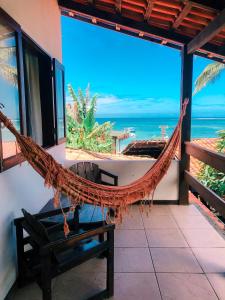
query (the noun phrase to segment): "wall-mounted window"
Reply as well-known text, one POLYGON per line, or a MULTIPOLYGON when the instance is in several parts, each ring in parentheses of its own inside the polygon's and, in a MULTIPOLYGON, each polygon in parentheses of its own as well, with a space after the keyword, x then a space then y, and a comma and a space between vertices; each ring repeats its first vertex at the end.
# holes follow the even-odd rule
MULTIPOLYGON (((56 145, 65 140, 65 105, 64 82, 64 68, 59 62, 53 59, 23 32, 18 24, 9 16, 4 11, 0 9, 0 101, 4 106, 3 112, 11 119, 18 131, 26 135, 31 136, 36 143, 46 148, 56 145)), ((0 171, 6 170, 21 161, 21 157, 18 153, 14 136, 5 128, 0 123, 0 171)))
MULTIPOLYGON (((13 122, 16 128, 20 131, 20 121, 19 102, 18 79, 18 72, 16 50, 16 38, 15 33, 10 27, 2 25, 1 27, 0 46, 0 102, 5 106, 5 112, 13 122)), ((4 159, 16 154, 15 139, 13 135, 5 128, 3 126, 1 131, 2 135, 2 150, 4 159)))
POLYGON ((50 147, 55 144, 54 123, 54 106, 53 101, 52 78, 52 60, 50 56, 44 52, 28 38, 24 37, 23 41, 24 63, 25 85, 25 91, 27 123, 27 132, 38 145, 45 147, 50 147))
MULTIPOLYGON (((20 89, 21 85, 19 68, 20 66, 18 57, 19 57, 18 34, 19 28, 17 24, 10 19, 7 21, 4 15, 0 14, 0 101, 4 106, 4 111, 7 116, 11 119, 14 125, 18 131, 23 132, 22 123, 22 119, 21 108, 22 104, 21 93, 20 89)), ((15 137, 1 124, 0 131, 0 158, 1 166, 0 170, 5 169, 9 167, 15 163, 14 158, 18 151, 15 141, 15 137)))

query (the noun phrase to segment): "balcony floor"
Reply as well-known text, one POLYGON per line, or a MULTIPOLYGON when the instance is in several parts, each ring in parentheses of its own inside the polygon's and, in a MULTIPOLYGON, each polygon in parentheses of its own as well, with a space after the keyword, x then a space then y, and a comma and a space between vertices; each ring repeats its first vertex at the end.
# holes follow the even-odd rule
MULTIPOLYGON (((138 207, 134 206, 129 214, 115 232, 115 295, 112 299, 119 300, 156 300, 160 299, 173 300, 201 300, 216 299, 225 300, 225 240, 194 205, 184 206, 170 205, 154 205, 148 216, 144 213, 140 213, 138 207)), ((105 287, 105 259, 94 259, 56 278, 53 282, 53 300, 85 299, 94 294, 105 287)), ((17 291, 12 300, 41 300, 40 288, 33 284, 17 291)))

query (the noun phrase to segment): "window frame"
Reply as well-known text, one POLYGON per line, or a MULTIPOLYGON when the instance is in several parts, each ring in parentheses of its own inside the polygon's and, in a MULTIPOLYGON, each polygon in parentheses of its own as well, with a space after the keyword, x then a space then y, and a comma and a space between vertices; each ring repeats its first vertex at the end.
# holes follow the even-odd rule
MULTIPOLYGON (((64 66, 58 61, 50 55, 30 37, 27 33, 23 31, 20 25, 9 15, 0 7, 0 20, 1 20, 10 27, 11 27, 15 34, 16 46, 17 74, 18 72, 18 89, 19 101, 20 130, 23 135, 27 135, 27 108, 25 87, 24 56, 24 48, 23 44, 25 40, 29 44, 35 49, 42 54, 46 56, 46 59, 49 59, 49 63, 51 66, 49 81, 51 82, 51 87, 52 115, 52 133, 53 131, 52 140, 52 145, 47 145, 43 148, 48 149, 60 144, 64 143, 66 140, 66 132, 65 97, 65 79, 64 66), (60 69, 63 73, 63 83, 64 121, 64 138, 58 139, 57 124, 57 112, 55 92, 56 90, 55 70, 55 66, 60 69)), ((25 160, 20 153, 7 158, 3 159, 2 134, 1 126, 0 128, 0 173, 9 169, 23 162, 25 160)))
MULTIPOLYGON (((0 7, 0 19, 10 27, 12 28, 15 33, 16 47, 17 73, 18 71, 18 84, 19 104, 20 126, 21 133, 26 135, 27 132, 26 123, 25 121, 26 119, 25 100, 24 78, 23 65, 23 60, 22 37, 22 33, 21 26, 10 16, 2 9, 0 7)), ((22 156, 21 154, 14 155, 10 157, 3 159, 2 136, 1 127, 0 129, 0 145, 1 143, 0 150, 0 172, 7 170, 12 167, 22 162, 23 161, 22 156)))
POLYGON ((54 99, 55 117, 55 134, 56 144, 58 145, 66 142, 66 113, 65 104, 66 106, 65 97, 65 69, 63 65, 55 58, 53 58, 53 83, 54 99), (58 128, 57 109, 57 95, 56 76, 56 71, 59 70, 62 72, 63 90, 63 116, 64 132, 64 136, 63 138, 59 138, 58 135, 58 128))
MULTIPOLYGON (((52 118, 51 126, 47 129, 51 128, 51 132, 49 129, 48 132, 49 136, 48 136, 47 140, 50 141, 50 144, 45 144, 46 138, 46 131, 43 135, 43 142, 44 144, 41 146, 45 149, 48 149, 56 145, 55 130, 55 121, 56 115, 55 117, 54 100, 54 94, 53 79, 54 81, 52 70, 53 62, 53 58, 29 36, 23 31, 22 30, 23 36, 22 34, 23 54, 24 68, 25 66, 25 47, 27 46, 29 47, 37 53, 38 59, 38 60, 42 59, 46 60, 50 67, 49 70, 49 77, 47 78, 50 82, 49 86, 50 90, 48 90, 51 95, 52 96, 48 98, 52 103, 52 107, 51 111, 47 111, 46 113, 48 114, 48 119, 52 118)), ((41 107, 43 104, 42 99, 43 101, 42 95, 43 89, 40 89, 41 103, 41 107)), ((25 95, 25 102, 26 106, 25 108, 27 111, 27 100, 25 95)), ((26 95, 26 87, 24 84, 25 93, 26 95)), ((44 123, 42 123, 42 130, 44 127, 44 123)), ((28 120, 26 118, 26 125, 28 120)), ((27 129, 27 133, 28 135, 28 131, 27 129)))

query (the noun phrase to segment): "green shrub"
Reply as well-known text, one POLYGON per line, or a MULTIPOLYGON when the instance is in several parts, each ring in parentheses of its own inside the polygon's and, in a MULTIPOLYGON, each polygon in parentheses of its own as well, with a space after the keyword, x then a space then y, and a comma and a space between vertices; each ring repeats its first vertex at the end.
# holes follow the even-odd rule
MULTIPOLYGON (((204 164, 200 172, 198 177, 203 184, 215 192, 215 193, 224 198, 225 196, 225 174, 215 169, 208 165, 204 164)), ((224 152, 225 148, 225 130, 222 130, 218 132, 219 139, 217 143, 216 148, 218 152, 224 152)))

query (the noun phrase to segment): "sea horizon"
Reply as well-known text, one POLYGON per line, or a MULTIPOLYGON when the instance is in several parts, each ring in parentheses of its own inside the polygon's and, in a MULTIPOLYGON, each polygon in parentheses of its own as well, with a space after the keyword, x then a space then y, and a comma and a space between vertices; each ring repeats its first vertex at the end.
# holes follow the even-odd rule
MULTIPOLYGON (((123 131, 128 128, 132 128, 134 132, 133 136, 120 142, 122 151, 130 142, 136 140, 140 140, 157 139, 162 138, 162 135, 160 126, 166 126, 166 137, 170 137, 178 121, 178 117, 172 116, 174 117, 144 117, 146 118, 136 116, 135 119, 133 116, 121 117, 116 116, 114 117, 96 117, 96 121, 101 124, 107 121, 113 122, 113 130, 119 131, 123 131)), ((192 124, 191 137, 192 139, 203 138, 218 138, 218 131, 225 129, 225 117, 202 117, 198 116, 192 118, 192 124)))

